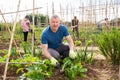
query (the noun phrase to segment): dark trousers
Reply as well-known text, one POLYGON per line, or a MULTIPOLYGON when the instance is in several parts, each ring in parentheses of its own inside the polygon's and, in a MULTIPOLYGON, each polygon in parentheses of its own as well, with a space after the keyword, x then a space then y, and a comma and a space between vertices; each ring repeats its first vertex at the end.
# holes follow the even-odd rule
POLYGON ((61 56, 61 58, 69 57, 69 50, 70 50, 68 45, 61 44, 63 45, 61 45, 55 50, 58 51, 61 56))
POLYGON ((23 32, 24 36, 24 41, 26 42, 27 41, 28 33, 29 32, 23 32))
POLYGON ((99 22, 97 25, 98 29, 98 33, 101 33, 102 31, 102 26, 99 22))
POLYGON ((60 45, 57 49, 53 49, 49 48, 48 50, 51 55, 52 56, 57 59, 59 58, 64 59, 65 57, 69 57, 69 50, 70 50, 68 45, 65 45, 64 44, 60 45))
POLYGON ((78 40, 79 38, 79 32, 78 27, 74 27, 76 28, 73 28, 73 36, 76 31, 76 36, 78 40))

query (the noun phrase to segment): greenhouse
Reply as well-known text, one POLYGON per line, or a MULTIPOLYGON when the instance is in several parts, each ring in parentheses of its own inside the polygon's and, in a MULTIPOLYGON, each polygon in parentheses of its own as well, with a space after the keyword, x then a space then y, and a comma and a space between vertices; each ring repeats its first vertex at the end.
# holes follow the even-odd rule
POLYGON ((0 0, 0 80, 120 80, 120 13, 119 15, 120 9, 120 0, 0 0))

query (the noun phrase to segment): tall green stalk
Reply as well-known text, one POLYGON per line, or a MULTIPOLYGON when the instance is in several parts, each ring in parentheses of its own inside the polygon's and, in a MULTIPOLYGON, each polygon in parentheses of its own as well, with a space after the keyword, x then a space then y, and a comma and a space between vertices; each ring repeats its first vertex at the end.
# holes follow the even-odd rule
POLYGON ((104 32, 101 34, 97 36, 96 41, 100 50, 105 57, 109 60, 111 60, 113 64, 119 64, 120 60, 120 32, 117 30, 111 30, 111 32, 107 33, 109 32, 104 32))

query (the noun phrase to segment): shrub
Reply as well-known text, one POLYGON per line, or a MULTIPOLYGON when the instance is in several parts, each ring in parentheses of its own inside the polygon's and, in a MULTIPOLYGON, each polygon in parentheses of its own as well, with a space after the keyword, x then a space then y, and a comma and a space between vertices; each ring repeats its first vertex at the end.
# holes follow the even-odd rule
POLYGON ((119 64, 120 60, 120 32, 119 31, 114 29, 115 30, 111 30, 111 32, 107 33, 109 32, 104 32, 101 34, 97 36, 96 41, 99 48, 102 53, 106 58, 106 59, 111 60, 113 64, 119 64))

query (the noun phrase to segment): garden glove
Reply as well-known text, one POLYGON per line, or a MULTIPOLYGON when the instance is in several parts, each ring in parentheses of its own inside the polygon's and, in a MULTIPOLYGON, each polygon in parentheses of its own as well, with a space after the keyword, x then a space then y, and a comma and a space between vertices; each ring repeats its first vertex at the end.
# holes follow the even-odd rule
POLYGON ((70 50, 69 55, 70 58, 73 59, 78 55, 72 50, 70 50))
POLYGON ((50 60, 52 65, 57 66, 58 62, 53 56, 50 60))

